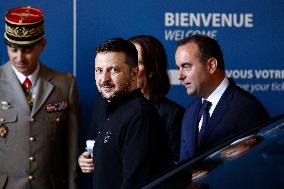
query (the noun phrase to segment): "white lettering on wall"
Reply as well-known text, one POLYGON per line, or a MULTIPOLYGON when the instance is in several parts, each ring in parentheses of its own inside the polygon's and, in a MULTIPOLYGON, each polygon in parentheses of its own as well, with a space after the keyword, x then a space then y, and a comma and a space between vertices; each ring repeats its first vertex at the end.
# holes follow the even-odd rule
POLYGON ((179 12, 181 13, 166 12, 165 15, 165 26, 168 27, 210 27, 210 26, 214 28, 226 27, 247 28, 251 28, 254 26, 253 19, 253 14, 251 13, 193 13, 179 12))

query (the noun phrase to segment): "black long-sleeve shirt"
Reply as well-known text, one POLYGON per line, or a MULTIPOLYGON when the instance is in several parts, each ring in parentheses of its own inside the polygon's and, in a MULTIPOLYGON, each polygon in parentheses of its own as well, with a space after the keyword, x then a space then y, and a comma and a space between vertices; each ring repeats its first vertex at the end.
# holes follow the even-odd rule
POLYGON ((168 159, 167 154, 167 145, 165 133, 162 127, 161 119, 158 113, 150 102, 144 98, 139 90, 135 90, 115 102, 107 103, 106 115, 104 123, 102 124, 97 133, 96 142, 94 148, 94 155, 93 157, 95 166, 94 177, 94 189, 113 189, 117 188, 126 189, 131 189, 140 188, 148 181, 159 173, 167 168, 168 159))

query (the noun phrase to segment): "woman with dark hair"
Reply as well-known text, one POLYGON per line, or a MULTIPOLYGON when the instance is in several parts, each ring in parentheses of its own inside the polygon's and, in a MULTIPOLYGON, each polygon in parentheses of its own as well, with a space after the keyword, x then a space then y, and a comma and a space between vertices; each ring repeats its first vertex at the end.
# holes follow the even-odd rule
POLYGON ((159 40, 152 36, 146 35, 140 35, 129 38, 129 40, 135 45, 138 52, 138 65, 139 69, 138 78, 138 88, 140 88, 145 98, 149 99, 155 106, 161 117, 166 131, 168 140, 167 140, 170 153, 170 157, 172 162, 177 162, 179 159, 180 142, 181 130, 181 124, 184 112, 184 108, 173 101, 165 97, 170 89, 170 82, 168 72, 167 61, 167 57, 166 52, 163 46, 159 40))

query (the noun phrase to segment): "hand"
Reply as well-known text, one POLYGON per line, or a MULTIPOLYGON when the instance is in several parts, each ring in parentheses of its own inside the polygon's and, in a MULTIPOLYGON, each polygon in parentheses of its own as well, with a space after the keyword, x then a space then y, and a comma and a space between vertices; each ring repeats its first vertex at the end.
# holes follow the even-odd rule
POLYGON ((94 165, 92 157, 91 159, 91 154, 88 152, 86 151, 84 152, 80 155, 78 159, 78 163, 83 173, 90 173, 94 171, 94 165))

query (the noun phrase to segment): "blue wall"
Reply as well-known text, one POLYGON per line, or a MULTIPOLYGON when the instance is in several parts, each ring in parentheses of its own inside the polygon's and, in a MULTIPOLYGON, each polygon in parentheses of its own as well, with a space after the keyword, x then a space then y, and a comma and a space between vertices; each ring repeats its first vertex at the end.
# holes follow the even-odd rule
MULTIPOLYGON (((284 40, 284 4, 282 0, 236 0, 232 1, 222 0, 217 1, 203 0, 196 1, 192 0, 179 0, 175 1, 165 0, 118 1, 92 0, 82 0, 78 1, 64 0, 53 1, 43 0, 15 0, 11 1, 0 0, 0 17, 1 21, 0 34, 4 32, 5 12, 12 7, 24 5, 30 5, 41 7, 45 13, 45 25, 46 37, 48 42, 46 48, 41 57, 44 63, 58 70, 72 72, 76 75, 81 98, 82 114, 82 136, 86 136, 92 110, 92 104, 97 93, 95 84, 93 67, 95 47, 101 42, 111 37, 122 37, 126 38, 140 34, 149 34, 159 38, 166 48, 168 54, 169 66, 173 87, 167 96, 186 107, 193 97, 188 96, 184 88, 177 79, 174 59, 175 43, 185 35, 195 33, 202 33, 210 35, 218 40, 223 50, 227 72, 235 81, 260 99, 272 116, 283 113, 284 101, 284 58, 283 54, 284 40), (230 19, 230 15, 236 18, 235 22, 222 22, 223 17, 230 19), (200 19, 197 23, 193 18, 200 19)), ((0 64, 6 63, 7 59, 6 46, 0 42, 0 64)))
MULTIPOLYGON (((78 42, 77 47, 78 60, 77 58, 78 71, 77 74, 79 83, 89 82, 88 86, 93 88, 92 93, 96 93, 95 85, 93 79, 93 74, 92 65, 94 58, 94 49, 97 44, 109 38, 119 36, 127 38, 134 35, 141 34, 148 34, 153 35, 160 39, 167 49, 170 70, 173 84, 174 84, 168 96, 182 105, 186 106, 191 99, 186 93, 184 87, 177 81, 175 71, 174 54, 176 41, 180 39, 182 34, 195 33, 203 33, 208 34, 217 39, 222 47, 224 54, 227 74, 233 78, 246 89, 251 92, 259 98, 273 116, 283 112, 282 108, 284 104, 283 98, 284 82, 284 71, 282 49, 284 42, 284 28, 282 23, 284 16, 284 4, 280 1, 266 1, 262 0, 254 1, 218 1, 218 3, 211 1, 155 1, 146 0, 142 1, 130 1, 106 3, 100 0, 77 3, 77 20, 78 18, 77 37, 78 42), (170 23, 170 19, 166 15, 183 15, 183 22, 170 23), (190 23, 187 19, 192 15, 196 17, 199 15, 203 16, 204 20, 197 23, 190 23), (235 16, 238 21, 222 24, 222 14, 226 17, 235 16)), ((94 97, 89 93, 84 93, 85 99, 91 100, 94 97)), ((81 86, 81 91, 86 91, 87 87, 81 86)))

